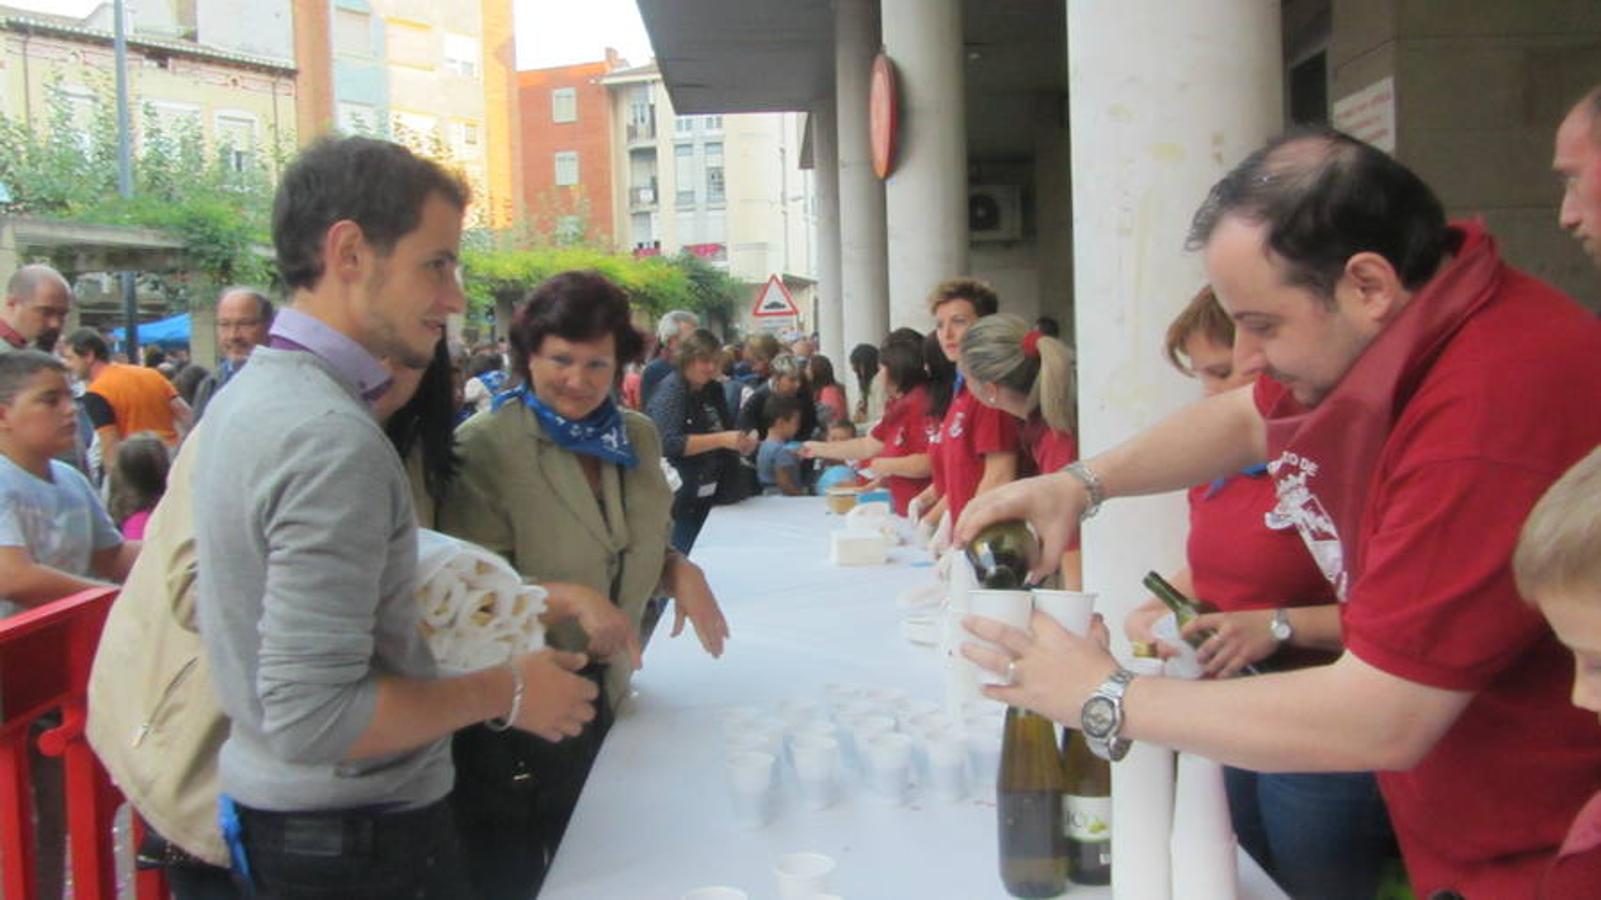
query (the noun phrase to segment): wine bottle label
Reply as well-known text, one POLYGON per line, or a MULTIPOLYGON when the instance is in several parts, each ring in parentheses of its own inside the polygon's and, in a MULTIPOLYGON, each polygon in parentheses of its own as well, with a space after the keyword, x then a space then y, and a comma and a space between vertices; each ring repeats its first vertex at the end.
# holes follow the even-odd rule
POLYGON ((1068 839, 1082 842, 1109 842, 1111 838, 1112 803, 1110 797, 1087 797, 1068 795, 1063 798, 1064 814, 1064 828, 1068 839))

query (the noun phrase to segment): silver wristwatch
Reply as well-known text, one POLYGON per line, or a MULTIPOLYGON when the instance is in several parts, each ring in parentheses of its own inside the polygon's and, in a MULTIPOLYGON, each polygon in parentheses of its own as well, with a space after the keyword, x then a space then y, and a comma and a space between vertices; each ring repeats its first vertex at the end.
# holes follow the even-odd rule
POLYGON ((1270 632, 1275 640, 1281 644, 1287 642, 1293 637, 1294 631, 1288 617, 1287 609, 1280 607, 1275 610, 1269 625, 1270 632))
POLYGON ((1099 479, 1094 473, 1083 461, 1076 461, 1069 464, 1060 470, 1070 475, 1082 483, 1085 489, 1090 502, 1088 507, 1080 514, 1080 522, 1096 515, 1105 499, 1105 491, 1099 479))
POLYGON ((1123 697, 1127 686, 1136 675, 1119 666, 1095 691, 1084 704, 1081 711, 1081 730, 1091 751, 1101 758, 1114 762, 1121 760, 1127 754, 1132 742, 1119 736, 1123 721, 1123 697))

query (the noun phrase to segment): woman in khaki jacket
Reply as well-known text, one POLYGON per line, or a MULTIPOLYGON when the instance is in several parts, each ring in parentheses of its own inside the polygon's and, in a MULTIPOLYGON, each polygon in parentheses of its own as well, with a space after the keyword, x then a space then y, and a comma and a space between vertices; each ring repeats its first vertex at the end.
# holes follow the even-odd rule
POLYGON ((648 600, 660 594, 675 598, 675 637, 688 619, 708 653, 719 656, 729 629, 700 569, 669 548, 672 494, 661 465, 660 440, 650 418, 619 407, 612 397, 624 366, 638 358, 643 347, 623 292, 596 273, 569 271, 538 286, 511 323, 512 377, 521 381, 457 431, 462 469, 438 512, 440 529, 502 554, 527 578, 553 588, 552 598, 576 618, 548 631, 551 646, 588 653, 594 662, 584 672, 603 688, 596 718, 580 737, 553 744, 523 733, 470 728, 455 736, 457 783, 452 800, 476 889, 485 900, 533 896, 565 829, 587 773, 640 656, 639 632, 648 600))

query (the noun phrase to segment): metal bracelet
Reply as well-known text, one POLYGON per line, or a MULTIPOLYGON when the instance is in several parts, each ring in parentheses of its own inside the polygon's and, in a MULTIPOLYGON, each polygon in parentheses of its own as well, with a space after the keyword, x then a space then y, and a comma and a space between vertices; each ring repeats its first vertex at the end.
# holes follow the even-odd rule
POLYGON ((525 681, 519 668, 514 664, 508 663, 507 667, 513 677, 513 692, 510 710, 505 716, 492 718, 485 721, 485 725, 493 731, 500 732, 508 730, 516 720, 519 715, 525 692, 525 681))
POLYGON ((1081 522, 1094 516, 1100 509, 1105 499, 1105 491, 1099 479, 1091 469, 1082 461, 1075 461, 1064 467, 1061 471, 1073 476, 1085 487, 1090 503, 1080 516, 1081 522))

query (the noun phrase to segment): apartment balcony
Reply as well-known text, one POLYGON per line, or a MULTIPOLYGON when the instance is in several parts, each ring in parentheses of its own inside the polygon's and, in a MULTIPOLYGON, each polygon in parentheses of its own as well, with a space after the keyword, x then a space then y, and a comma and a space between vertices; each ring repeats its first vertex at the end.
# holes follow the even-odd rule
POLYGON ((638 210, 648 209, 656 207, 658 203, 657 182, 653 179, 646 185, 637 186, 629 188, 629 201, 631 209, 638 210))
POLYGON ((627 125, 626 132, 627 141, 631 144, 642 142, 654 142, 656 135, 656 127, 654 121, 645 123, 631 123, 627 125))

